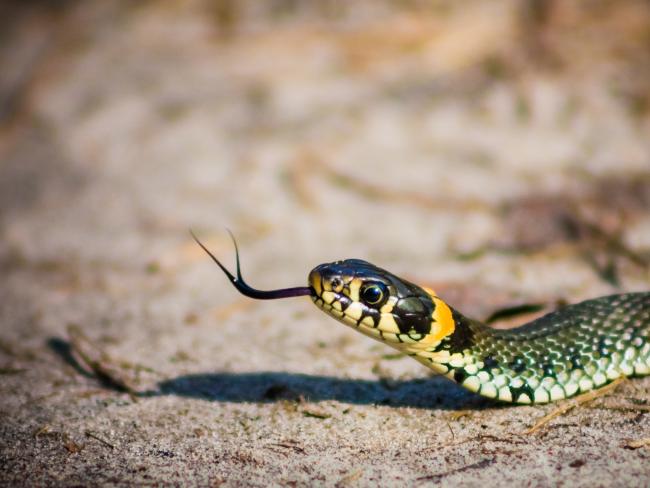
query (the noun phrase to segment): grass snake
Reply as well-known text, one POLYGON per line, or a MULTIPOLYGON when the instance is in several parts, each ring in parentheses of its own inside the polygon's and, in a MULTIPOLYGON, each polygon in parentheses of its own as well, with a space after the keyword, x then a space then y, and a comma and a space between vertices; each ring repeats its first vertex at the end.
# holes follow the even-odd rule
POLYGON ((468 390, 499 401, 526 404, 542 404, 572 397, 603 386, 623 376, 640 376, 650 374, 650 292, 620 294, 596 298, 562 308, 516 328, 500 331, 463 315, 445 302, 432 290, 414 284, 363 260, 349 259, 319 265, 309 273, 308 286, 265 291, 252 288, 242 278, 236 241, 237 265, 236 276, 229 272, 209 250, 192 234, 196 240, 228 277, 241 294, 258 299, 273 299, 307 295, 324 312, 365 335, 391 346, 412 357, 437 373, 445 376, 468 390))

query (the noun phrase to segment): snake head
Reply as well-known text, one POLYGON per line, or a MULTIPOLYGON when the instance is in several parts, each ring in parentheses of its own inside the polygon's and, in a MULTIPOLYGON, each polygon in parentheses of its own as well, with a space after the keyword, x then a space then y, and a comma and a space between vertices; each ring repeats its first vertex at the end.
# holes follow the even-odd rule
POLYGON ((232 274, 192 233, 196 241, 225 274, 236 289, 243 295, 256 299, 277 299, 309 295, 316 305, 329 315, 371 337, 408 352, 415 352, 434 349, 445 337, 454 332, 455 324, 451 310, 433 291, 413 284, 363 260, 352 259, 319 265, 309 273, 309 286, 267 290, 259 290, 249 286, 242 277, 237 244, 233 237, 236 254, 236 274, 232 274))
POLYGON ((434 347, 445 337, 454 331, 454 322, 449 307, 431 291, 400 278, 385 270, 359 259, 350 259, 320 265, 312 270, 309 275, 309 285, 313 291, 311 297, 315 304, 326 313, 347 325, 357 329, 364 334, 401 349, 414 351, 434 347))

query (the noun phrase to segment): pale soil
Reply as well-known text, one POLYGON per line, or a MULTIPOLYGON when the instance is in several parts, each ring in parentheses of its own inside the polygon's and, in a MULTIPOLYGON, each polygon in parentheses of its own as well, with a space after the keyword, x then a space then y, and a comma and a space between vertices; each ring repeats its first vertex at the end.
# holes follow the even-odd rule
POLYGON ((61 10, 37 4, 7 6, 0 44, 0 395, 0 485, 170 485, 635 486, 650 486, 650 448, 629 443, 650 437, 650 378, 626 382, 611 394, 559 416, 532 436, 523 433, 555 406, 500 406, 476 397, 321 314, 307 299, 257 303, 240 297, 187 234, 190 227, 231 267, 234 254, 225 228, 238 235, 245 278, 260 288, 304 285, 309 269, 322 262, 349 257, 363 258, 431 287, 470 316, 485 317, 500 307, 531 303, 551 303, 650 287, 650 125, 648 115, 650 13, 646 2, 590 2, 534 15, 514 2, 437 2, 432 10, 411 2, 155 2, 139 3, 90 1, 61 10), (90 373, 73 345, 100 359, 107 375, 133 389, 132 395, 90 373), (70 342, 76 326, 90 341, 70 342))

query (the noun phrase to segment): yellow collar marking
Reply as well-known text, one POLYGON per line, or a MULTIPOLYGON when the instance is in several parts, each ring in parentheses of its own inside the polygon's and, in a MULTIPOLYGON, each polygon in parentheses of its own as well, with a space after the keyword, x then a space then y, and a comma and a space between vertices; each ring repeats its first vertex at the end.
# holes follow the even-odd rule
POLYGON ((397 347, 408 352, 417 353, 429 349, 434 348, 446 337, 453 333, 455 329, 455 324, 450 307, 430 290, 425 290, 430 293, 435 306, 435 309, 432 315, 431 327, 431 331, 420 340, 414 343, 401 344, 397 347))
POLYGON ((438 297, 432 294, 432 299, 434 303, 435 307, 432 317, 431 331, 422 342, 430 343, 431 344, 438 343, 446 337, 452 334, 455 329, 455 324, 450 307, 438 297))

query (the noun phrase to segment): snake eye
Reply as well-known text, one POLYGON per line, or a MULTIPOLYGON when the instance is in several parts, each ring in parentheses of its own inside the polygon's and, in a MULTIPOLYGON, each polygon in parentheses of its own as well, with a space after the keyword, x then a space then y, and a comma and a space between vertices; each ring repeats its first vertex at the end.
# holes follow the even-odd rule
POLYGON ((366 304, 376 306, 383 302, 387 297, 387 293, 386 286, 380 283, 371 283, 363 286, 360 292, 361 298, 366 304))

